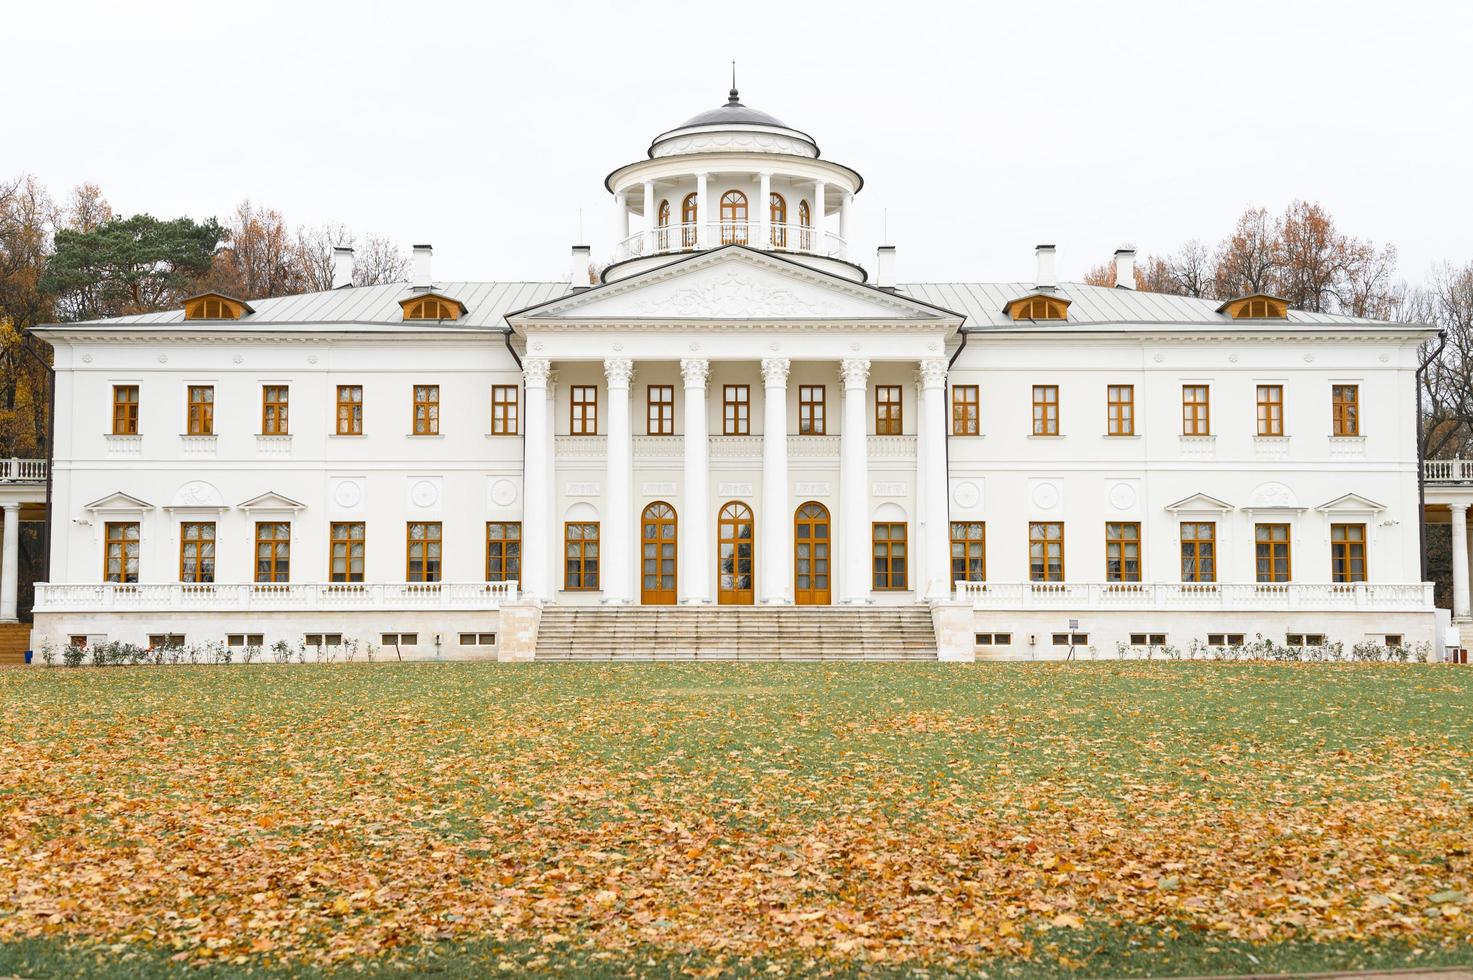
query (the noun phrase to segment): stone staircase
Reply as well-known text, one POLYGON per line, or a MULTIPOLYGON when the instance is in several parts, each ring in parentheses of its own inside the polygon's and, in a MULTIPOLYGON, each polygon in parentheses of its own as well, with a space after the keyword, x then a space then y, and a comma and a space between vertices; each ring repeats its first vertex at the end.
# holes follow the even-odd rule
POLYGON ((870 607, 644 606, 618 607, 548 607, 543 610, 536 640, 536 660, 561 661, 728 660, 753 661, 842 660, 935 661, 938 655, 930 610, 923 606, 870 607))

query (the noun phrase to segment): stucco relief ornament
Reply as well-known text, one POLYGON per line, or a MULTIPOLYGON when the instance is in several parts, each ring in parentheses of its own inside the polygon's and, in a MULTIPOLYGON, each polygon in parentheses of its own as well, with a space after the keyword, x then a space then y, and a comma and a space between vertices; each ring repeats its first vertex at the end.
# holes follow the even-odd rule
POLYGON ((841 363, 840 372, 844 387, 848 389, 863 389, 866 384, 871 362, 865 359, 844 359, 841 363))
POLYGON ((438 489, 432 481, 422 480, 413 485, 411 489, 411 500, 417 507, 428 508, 437 503, 439 496, 438 489))
POLYGON ((1035 486, 1032 495, 1032 501, 1039 510, 1049 511, 1057 507, 1060 501, 1060 494, 1057 486, 1051 483, 1042 483, 1035 486))
POLYGON ((765 387, 777 388, 786 387, 790 366, 790 360, 785 358, 764 358, 761 362, 761 369, 765 387))
POLYGON ((1239 359, 1239 354, 1233 353, 1228 355, 1228 361, 1231 363, 1238 363, 1239 359))
POLYGON ((1252 492, 1248 506, 1254 508, 1292 508, 1296 506, 1297 499, 1289 487, 1281 483, 1269 482, 1261 485, 1252 492))
POLYGON ((221 498, 218 492, 211 484, 201 481, 193 481, 182 486, 175 496, 175 505, 182 507, 206 507, 217 506, 221 504, 221 498))
POLYGON ((232 356, 232 362, 236 364, 242 363, 244 359, 242 354, 236 354, 232 356))
POLYGON ((980 502, 981 496, 980 490, 975 483, 967 482, 961 482, 953 490, 952 497, 955 504, 959 507, 965 509, 973 508, 980 502))
POLYGON ((1383 352, 1378 355, 1378 360, 1383 363, 1387 363, 1390 359, 1390 354, 1383 352))
POLYGON ((93 360, 93 356, 89 353, 84 353, 81 358, 84 363, 91 363, 93 360))
POLYGON ((709 360, 697 358, 681 359, 680 366, 682 376, 687 387, 699 387, 704 388, 707 382, 709 371, 709 360))
POLYGON ((630 311, 631 315, 643 315, 682 318, 739 318, 796 317, 831 315, 837 311, 832 303, 803 300, 787 287, 766 285, 749 280, 736 270, 729 270, 711 281, 683 288, 664 298, 650 298, 630 311))
POLYGON ((168 362, 168 354, 160 353, 157 357, 158 362, 162 364, 168 362))
POLYGON ((1309 363, 1313 362, 1316 356, 1312 353, 1304 353, 1303 358, 1304 362, 1309 363))
POLYGON ((1164 354, 1159 352, 1153 355, 1153 359, 1156 363, 1160 363, 1164 361, 1164 354))
POLYGON ((616 386, 625 387, 629 385, 633 375, 633 361, 627 358, 609 358, 604 360, 604 367, 607 381, 610 386, 616 386))
POLYGON ((923 386, 927 388, 943 387, 946 381, 947 373, 947 366, 944 360, 937 358, 929 358, 921 361, 919 368, 923 386))
POLYGON ((314 364, 318 363, 318 356, 314 354, 308 355, 307 360, 309 364, 314 364))
POLYGON ((1135 488, 1130 484, 1121 482, 1114 485, 1111 489, 1108 496, 1109 502, 1116 511, 1127 511, 1135 506, 1137 499, 1135 488))
POLYGON ((523 361, 522 369, 525 383, 531 386, 546 386, 549 376, 550 362, 544 358, 528 358, 523 361))
POLYGON ((348 480, 338 484, 334 491, 334 502, 340 509, 351 509, 357 507, 363 499, 363 493, 361 485, 355 481, 348 480))
POLYGON ((492 485, 490 495, 493 502, 499 506, 508 506, 516 500, 517 494, 516 486, 511 481, 503 479, 497 481, 492 485))

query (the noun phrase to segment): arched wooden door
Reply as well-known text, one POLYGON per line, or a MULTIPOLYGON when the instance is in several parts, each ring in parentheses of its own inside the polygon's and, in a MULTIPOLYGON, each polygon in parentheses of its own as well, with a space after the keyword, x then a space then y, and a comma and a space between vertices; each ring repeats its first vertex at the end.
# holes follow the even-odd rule
POLYGON ((795 511, 794 536, 795 603, 799 605, 826 605, 831 603, 831 551, 830 514, 826 507, 816 502, 806 502, 795 511))
POLYGON ((647 605, 675 605, 677 600, 677 516, 673 506, 658 500, 648 505, 643 512, 641 520, 641 603, 647 605))
POLYGON ((751 509, 741 502, 733 501, 721 507, 718 524, 718 604, 751 605, 754 599, 754 523, 751 509))

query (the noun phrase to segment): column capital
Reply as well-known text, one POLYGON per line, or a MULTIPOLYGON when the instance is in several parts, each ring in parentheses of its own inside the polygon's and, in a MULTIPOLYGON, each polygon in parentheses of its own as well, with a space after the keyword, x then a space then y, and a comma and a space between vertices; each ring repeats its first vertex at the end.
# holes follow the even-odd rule
POLYGON ((947 364, 945 360, 940 358, 928 358, 919 361, 919 371, 924 388, 940 388, 945 386, 947 375, 947 364))
POLYGON ((863 390, 866 386, 870 363, 869 359, 853 358, 841 360, 840 371, 843 385, 846 390, 858 389, 863 390))
POLYGON ((528 357, 523 360, 522 369, 524 384, 526 388, 542 388, 546 387, 550 372, 550 361, 545 358, 528 357))
POLYGON ((761 362, 761 368, 765 388, 785 388, 787 383, 790 369, 790 360, 786 358, 764 358, 761 362))
POLYGON ((702 358, 685 358, 680 361, 680 368, 686 389, 705 388, 708 381, 710 360, 702 358))
POLYGON ((606 358, 603 362, 607 383, 610 388, 627 388, 633 376, 633 361, 627 358, 616 357, 606 358))
POLYGON ((20 509, 21 505, 20 501, 5 501, 0 503, 0 507, 5 511, 17 511, 20 509))

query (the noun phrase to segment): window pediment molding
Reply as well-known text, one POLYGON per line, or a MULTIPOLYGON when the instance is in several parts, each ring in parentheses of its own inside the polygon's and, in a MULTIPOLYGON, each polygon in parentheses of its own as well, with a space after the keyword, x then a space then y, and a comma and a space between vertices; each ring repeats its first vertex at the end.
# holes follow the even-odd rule
POLYGON ((306 509, 306 505, 273 491, 269 491, 236 505, 239 509, 248 513, 271 512, 299 512, 306 509))
POLYGON ((84 506, 84 510, 96 513, 139 513, 153 510, 156 506, 141 499, 121 491, 116 491, 84 506))
POLYGON ((1233 505, 1204 493, 1199 492, 1168 505, 1164 509, 1169 513, 1177 514, 1186 512, 1195 513, 1207 513, 1224 514, 1234 509, 1233 505))
POLYGON ((1317 506, 1315 510, 1328 514, 1360 514, 1377 513, 1385 509, 1384 505, 1356 493, 1350 492, 1317 506))

